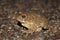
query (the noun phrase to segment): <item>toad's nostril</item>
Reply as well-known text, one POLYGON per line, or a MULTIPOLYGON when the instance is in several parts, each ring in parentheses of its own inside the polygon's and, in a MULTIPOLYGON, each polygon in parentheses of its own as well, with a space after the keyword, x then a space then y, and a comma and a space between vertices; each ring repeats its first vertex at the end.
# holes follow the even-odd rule
POLYGON ((19 20, 17 23, 18 26, 23 27, 23 29, 29 30, 28 29, 28 28, 22 25, 22 24, 19 20))

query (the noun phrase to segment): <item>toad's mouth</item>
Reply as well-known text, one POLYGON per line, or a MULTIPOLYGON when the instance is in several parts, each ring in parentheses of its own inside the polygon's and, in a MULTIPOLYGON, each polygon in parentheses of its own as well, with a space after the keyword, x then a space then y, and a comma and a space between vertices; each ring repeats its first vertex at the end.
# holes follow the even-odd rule
POLYGON ((23 31, 24 29, 27 30, 29 29, 25 26, 23 25, 22 24, 19 20, 17 23, 18 26, 23 27, 23 31))

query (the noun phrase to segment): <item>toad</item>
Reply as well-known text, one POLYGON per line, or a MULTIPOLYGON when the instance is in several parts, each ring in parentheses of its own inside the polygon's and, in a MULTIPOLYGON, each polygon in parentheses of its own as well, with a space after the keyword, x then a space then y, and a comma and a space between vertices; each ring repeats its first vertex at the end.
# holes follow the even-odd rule
POLYGON ((48 20, 43 16, 40 14, 34 12, 30 12, 22 13, 24 12, 19 12, 18 17, 17 15, 17 19, 21 24, 22 25, 27 28, 27 30, 23 30, 23 32, 28 33, 39 32, 43 29, 41 28, 46 28, 44 29, 49 28, 48 24, 48 20))

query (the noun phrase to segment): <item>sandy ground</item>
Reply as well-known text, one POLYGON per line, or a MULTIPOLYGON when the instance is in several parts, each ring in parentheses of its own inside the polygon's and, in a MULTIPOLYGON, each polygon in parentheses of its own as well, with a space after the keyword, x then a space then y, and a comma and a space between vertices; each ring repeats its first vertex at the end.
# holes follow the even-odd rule
POLYGON ((0 40, 60 40, 60 0, 0 0, 0 40), (35 12, 37 12, 42 14, 43 15, 48 19, 50 27, 50 30, 49 31, 43 30, 41 32, 37 32, 32 34, 29 34, 27 38, 25 34, 26 33, 21 32, 22 28, 18 26, 17 25, 16 15, 20 12, 24 12, 22 13, 28 12, 32 12, 30 11, 35 12))

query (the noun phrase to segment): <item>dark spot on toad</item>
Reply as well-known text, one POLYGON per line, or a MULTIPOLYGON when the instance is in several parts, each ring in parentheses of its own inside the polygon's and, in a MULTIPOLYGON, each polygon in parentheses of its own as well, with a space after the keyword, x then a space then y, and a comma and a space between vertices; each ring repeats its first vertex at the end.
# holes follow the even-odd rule
POLYGON ((23 29, 29 30, 28 29, 28 28, 22 25, 22 24, 19 20, 17 23, 18 26, 23 27, 23 29))
POLYGON ((22 18, 26 18, 26 15, 22 15, 22 18))
POLYGON ((44 31, 47 31, 49 29, 42 27, 43 32, 44 31))

